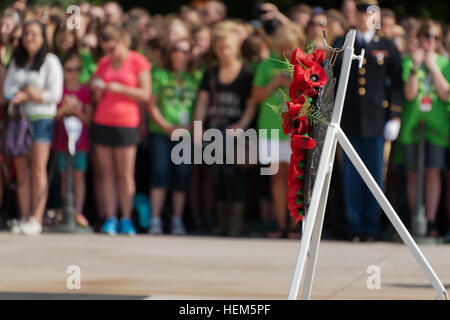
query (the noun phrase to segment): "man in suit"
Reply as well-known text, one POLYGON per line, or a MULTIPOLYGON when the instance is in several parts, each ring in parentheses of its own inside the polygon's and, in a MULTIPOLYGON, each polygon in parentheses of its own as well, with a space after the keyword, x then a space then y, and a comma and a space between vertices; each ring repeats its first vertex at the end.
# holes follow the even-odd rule
MULTIPOLYGON (((382 33, 377 31, 371 5, 378 5, 377 0, 359 0, 357 4, 357 33, 354 47, 355 54, 360 55, 362 47, 366 50, 362 68, 358 69, 358 62, 353 60, 345 100, 341 126, 352 144, 378 184, 382 185, 383 154, 385 139, 395 140, 399 130, 402 99, 401 56, 393 42, 383 37, 382 33)), ((378 237, 380 232, 379 219, 380 208, 377 202, 362 180, 348 157, 344 155, 343 185, 345 207, 349 222, 348 229, 348 237, 354 241, 366 240, 371 241, 378 237)), ((335 71, 340 72, 342 58, 341 54, 335 65, 335 71)), ((335 46, 340 47, 343 43, 343 38, 337 40, 335 46)))

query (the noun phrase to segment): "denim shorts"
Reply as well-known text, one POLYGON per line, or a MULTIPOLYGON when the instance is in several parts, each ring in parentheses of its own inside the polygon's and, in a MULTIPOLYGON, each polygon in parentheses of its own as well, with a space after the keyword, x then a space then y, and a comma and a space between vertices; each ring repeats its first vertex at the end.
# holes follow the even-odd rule
MULTIPOLYGON (((426 141, 424 150, 425 154, 424 156, 425 164, 425 168, 436 169, 445 169, 446 163, 446 155, 446 151, 445 147, 439 146, 426 141)), ((418 145, 404 145, 403 148, 403 155, 404 153, 406 172, 414 172, 418 170, 418 145)))
POLYGON ((38 142, 51 144, 53 139, 54 129, 54 120, 52 119, 40 119, 38 120, 30 121, 31 134, 32 140, 33 143, 38 142))
POLYGON ((150 156, 151 164, 151 180, 150 184, 151 188, 163 188, 169 190, 187 192, 189 185, 191 165, 189 164, 174 164, 171 159, 171 154, 173 146, 179 142, 171 141, 169 137, 155 133, 150 133, 149 136, 150 156))
MULTIPOLYGON (((87 171, 88 163, 88 157, 87 152, 77 152, 72 158, 72 169, 78 171, 86 172, 87 171)), ((57 152, 56 155, 56 159, 58 170, 61 173, 66 171, 67 160, 67 156, 65 152, 57 152)))

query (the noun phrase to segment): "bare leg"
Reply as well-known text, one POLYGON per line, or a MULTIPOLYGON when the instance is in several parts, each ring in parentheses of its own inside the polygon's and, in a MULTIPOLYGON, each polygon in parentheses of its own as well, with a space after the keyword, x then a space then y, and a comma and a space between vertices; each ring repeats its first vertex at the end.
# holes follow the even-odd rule
POLYGON ((407 175, 407 200, 410 213, 410 215, 413 215, 416 209, 417 204, 418 190, 418 173, 416 172, 408 172, 407 175))
POLYGON ((437 211, 441 194, 441 184, 440 169, 425 169, 425 199, 426 213, 427 217, 430 222, 435 222, 436 218, 437 211))
POLYGON ((101 178, 101 170, 99 167, 96 151, 95 148, 91 158, 92 171, 93 179, 92 183, 93 181, 94 196, 95 202, 99 217, 103 219, 106 216, 105 211, 105 207, 103 203, 103 196, 101 178))
POLYGON ((2 164, 3 160, 1 154, 0 157, 0 209, 2 205, 3 195, 3 177, 2 164))
POLYGON ((150 195, 152 211, 152 217, 155 218, 160 218, 165 201, 167 192, 167 190, 162 188, 152 188, 150 191, 150 195))
POLYGON ((31 195, 30 183, 29 160, 27 156, 20 157, 14 157, 14 164, 16 171, 17 196, 19 211, 19 219, 26 219, 30 215, 31 207, 31 195))
POLYGON ((261 221, 268 222, 272 221, 274 215, 273 213, 271 201, 270 201, 266 199, 262 199, 259 201, 261 221))
POLYGON ((66 201, 66 183, 67 185, 66 178, 66 174, 65 172, 61 172, 60 175, 60 188, 61 198, 63 201, 63 205, 65 205, 66 201))
POLYGON ((115 183, 114 167, 113 154, 113 149, 109 147, 97 145, 96 147, 97 165, 97 169, 99 170, 100 182, 99 184, 101 188, 102 194, 101 192, 102 198, 101 203, 105 211, 105 217, 110 218, 116 216, 117 204, 117 197, 115 183))
POLYGON ((173 213, 174 217, 181 218, 182 218, 183 214, 183 212, 186 200, 186 192, 176 191, 175 190, 172 194, 173 200, 173 208, 174 212, 173 213))
POLYGON ((32 214, 38 222, 41 222, 45 210, 48 193, 48 186, 47 165, 49 157, 50 151, 50 143, 35 143, 32 145, 31 158, 31 178, 32 200, 32 214))
POLYGON ((203 192, 202 194, 204 206, 204 211, 205 217, 212 219, 213 215, 214 201, 214 186, 213 179, 210 168, 206 165, 202 165, 201 170, 204 174, 203 179, 203 192))
POLYGON ((82 213, 85 200, 86 190, 85 173, 82 171, 75 170, 73 173, 74 190, 75 208, 76 212, 78 213, 82 213))
POLYGON ((137 147, 133 145, 133 146, 122 147, 118 148, 114 148, 115 172, 118 179, 118 183, 119 201, 122 214, 122 218, 126 219, 130 219, 132 214, 135 191, 134 169, 135 167, 136 153, 137 147))
POLYGON ((449 228, 447 229, 450 229, 450 170, 446 170, 444 177, 445 177, 446 188, 445 203, 449 228))
POLYGON ((288 186, 287 182, 289 165, 285 163, 280 163, 278 172, 272 176, 271 183, 271 189, 274 206, 275 213, 278 226, 279 230, 283 231, 287 230, 287 201, 286 197, 288 186))
POLYGON ((200 165, 196 165, 194 164, 191 168, 191 172, 189 192, 188 193, 189 203, 191 210, 192 215, 194 219, 199 219, 200 217, 201 208, 199 200, 200 182, 200 165))

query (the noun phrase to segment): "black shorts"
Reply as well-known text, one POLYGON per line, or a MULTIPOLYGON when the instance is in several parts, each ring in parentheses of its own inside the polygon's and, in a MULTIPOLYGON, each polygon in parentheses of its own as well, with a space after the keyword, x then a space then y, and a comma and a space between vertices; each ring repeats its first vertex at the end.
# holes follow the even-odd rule
POLYGON ((93 144, 96 144, 111 147, 123 147, 127 146, 136 145, 140 142, 141 138, 140 137, 138 128, 116 127, 93 124, 91 128, 91 140, 93 144))
MULTIPOLYGON (((439 169, 443 170, 445 167, 445 156, 446 150, 445 148, 431 143, 427 141, 425 143, 425 168, 434 169, 439 169)), ((418 144, 412 145, 403 145, 403 151, 405 162, 406 172, 414 172, 418 170, 418 144)))

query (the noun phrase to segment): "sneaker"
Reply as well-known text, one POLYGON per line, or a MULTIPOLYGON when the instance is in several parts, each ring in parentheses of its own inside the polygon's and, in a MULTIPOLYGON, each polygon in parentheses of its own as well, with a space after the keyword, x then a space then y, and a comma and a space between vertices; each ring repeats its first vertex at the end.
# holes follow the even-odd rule
POLYGON ((358 243, 362 241, 362 235, 360 234, 356 234, 350 237, 350 241, 354 243, 358 243))
POLYGON ((113 236, 117 235, 118 227, 118 222, 117 218, 113 217, 106 220, 101 230, 102 232, 107 234, 113 236))
POLYGON ((439 235, 437 231, 436 224, 433 222, 428 221, 427 230, 428 230, 427 235, 428 237, 433 238, 437 238, 439 235))
POLYGON ((136 231, 133 225, 133 223, 131 219, 121 219, 120 222, 120 233, 122 234, 126 234, 130 236, 134 236, 136 235, 136 231))
POLYGON ((444 243, 450 243, 450 228, 444 236, 444 243))
POLYGON ((151 221, 150 228, 148 233, 154 235, 161 235, 163 232, 162 222, 160 218, 153 218, 151 221))
POLYGON ((8 225, 10 229, 10 232, 17 235, 21 233, 22 231, 22 226, 26 221, 25 219, 17 220, 18 219, 14 219, 10 221, 9 220, 8 225))
POLYGON ((183 223, 181 218, 174 218, 172 219, 171 230, 171 234, 176 235, 185 235, 186 233, 186 231, 183 223))
POLYGON ((85 216, 81 213, 77 213, 75 219, 77 224, 82 227, 86 228, 89 227, 89 222, 85 216))
POLYGON ((364 242, 372 243, 376 241, 375 240, 376 238, 372 235, 365 235, 364 240, 364 242))
POLYGON ((428 237, 433 238, 438 238, 439 236, 438 232, 436 231, 438 230, 430 230, 428 233, 428 237))
POLYGON ((21 224, 20 228, 22 233, 26 235, 32 236, 39 235, 42 233, 42 225, 35 217, 31 217, 28 221, 21 224))

